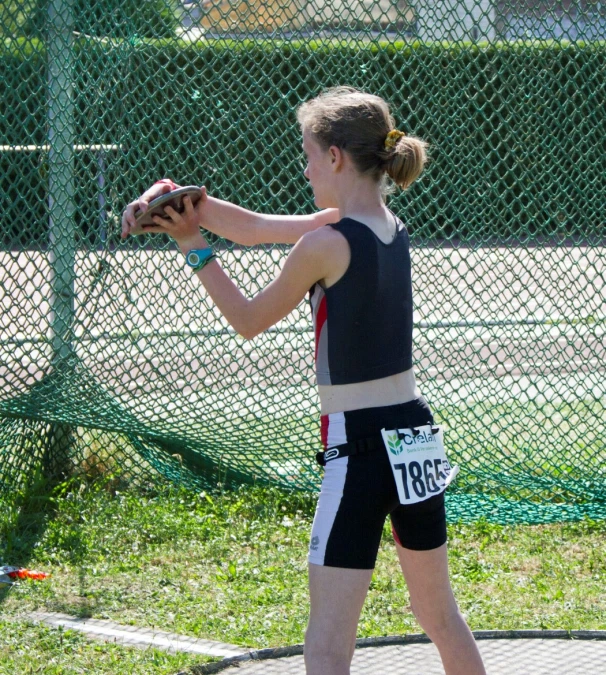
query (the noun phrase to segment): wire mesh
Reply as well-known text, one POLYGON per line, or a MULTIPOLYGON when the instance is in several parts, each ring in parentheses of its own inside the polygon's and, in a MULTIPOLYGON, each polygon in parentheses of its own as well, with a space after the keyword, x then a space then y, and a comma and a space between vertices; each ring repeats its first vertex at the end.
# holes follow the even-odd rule
MULTIPOLYGON (((415 314, 415 368, 424 394, 447 431, 450 454, 463 470, 448 496, 450 517, 517 522, 548 522, 606 515, 604 446, 606 286, 606 114, 606 10, 603 3, 464 0, 447 3, 393 1, 165 2, 41 0, 4 3, 0 12, 0 311, 0 483, 7 490, 23 484, 35 468, 127 484, 169 480, 196 487, 243 482, 268 482, 295 489, 314 490, 321 477, 312 460, 320 445, 310 317, 304 303, 272 329, 248 342, 235 334, 187 272, 173 244, 157 235, 121 243, 118 224, 124 206, 162 175, 185 184, 206 184, 210 193, 259 212, 310 213, 314 202, 302 174, 295 106, 330 85, 347 84, 383 95, 392 106, 398 126, 429 141, 433 162, 411 191, 389 200, 411 232, 415 314)), ((222 263, 246 294, 253 295, 274 277, 289 250, 277 244, 249 249, 216 239, 222 263)))

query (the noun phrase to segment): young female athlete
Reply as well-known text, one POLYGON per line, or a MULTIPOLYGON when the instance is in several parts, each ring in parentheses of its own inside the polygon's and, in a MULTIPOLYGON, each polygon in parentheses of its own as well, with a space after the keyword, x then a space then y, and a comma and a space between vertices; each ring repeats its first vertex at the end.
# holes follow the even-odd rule
MULTIPOLYGON (((195 209, 188 200, 182 216, 169 207, 148 231, 168 233, 176 242, 214 302, 236 331, 249 340, 289 314, 309 292, 316 338, 316 370, 321 406, 321 425, 324 450, 325 472, 312 531, 309 555, 310 618, 305 638, 305 662, 308 675, 347 675, 350 671, 359 617, 370 582, 386 516, 390 515, 399 560, 410 593, 412 608, 419 623, 438 648, 447 675, 483 675, 485 671, 475 641, 456 604, 448 578, 444 497, 443 491, 413 504, 400 502, 389 457, 382 443, 381 430, 412 429, 434 424, 431 411, 417 389, 412 364, 412 291, 408 235, 401 221, 384 204, 386 177, 405 189, 423 172, 426 143, 396 130, 385 100, 344 86, 328 90, 298 108, 307 163, 304 174, 312 186, 316 206, 323 210, 308 216, 271 216, 254 213, 204 194, 195 209), (244 245, 268 243, 294 243, 278 277, 254 297, 246 298, 221 268, 200 231, 200 226, 222 237, 244 245)), ((128 206, 123 217, 123 238, 135 226, 134 213, 155 197, 176 187, 165 178, 128 206)))

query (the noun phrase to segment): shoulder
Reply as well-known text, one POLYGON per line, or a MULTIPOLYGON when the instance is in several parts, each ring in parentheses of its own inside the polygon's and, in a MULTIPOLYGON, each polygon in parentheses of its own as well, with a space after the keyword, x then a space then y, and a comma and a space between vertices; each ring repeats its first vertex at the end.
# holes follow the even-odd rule
POLYGON ((293 248, 288 258, 293 258, 293 265, 304 268, 313 275, 313 282, 321 281, 328 286, 332 284, 336 278, 340 278, 349 266, 350 258, 350 249, 347 239, 338 231, 328 225, 305 234, 293 248))
MULTIPOLYGON (((347 248, 347 241, 341 232, 330 224, 307 233, 300 239, 295 248, 299 248, 311 255, 325 256, 330 255, 340 248, 347 248)), ((338 226, 342 221, 334 225, 338 226)))
POLYGON ((397 234, 402 236, 408 239, 409 233, 406 224, 403 220, 392 211, 389 211, 393 217, 395 221, 397 234))

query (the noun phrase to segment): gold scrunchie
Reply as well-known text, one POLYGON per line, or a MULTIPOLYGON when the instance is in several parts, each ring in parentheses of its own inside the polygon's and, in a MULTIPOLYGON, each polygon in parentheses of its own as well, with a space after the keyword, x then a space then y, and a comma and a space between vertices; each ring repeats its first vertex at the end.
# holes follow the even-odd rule
POLYGON ((404 132, 394 129, 388 133, 385 141, 384 146, 386 150, 394 148, 402 137, 407 136, 404 132))

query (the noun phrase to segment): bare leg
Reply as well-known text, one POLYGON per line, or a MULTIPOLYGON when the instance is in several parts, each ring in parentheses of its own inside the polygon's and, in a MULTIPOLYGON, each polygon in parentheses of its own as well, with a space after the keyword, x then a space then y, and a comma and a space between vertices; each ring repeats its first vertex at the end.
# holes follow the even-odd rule
POLYGON ((307 675, 349 675, 351 662, 354 652, 357 627, 361 611, 368 589, 372 575, 372 570, 363 570, 328 567, 309 563, 310 617, 305 639, 305 662, 307 675))
POLYGON ((413 612, 423 629, 438 649, 447 675, 486 675, 480 654, 472 634, 458 608, 450 584, 448 569, 446 544, 430 551, 416 551, 403 548, 396 543, 400 563, 410 594, 413 612))

